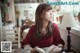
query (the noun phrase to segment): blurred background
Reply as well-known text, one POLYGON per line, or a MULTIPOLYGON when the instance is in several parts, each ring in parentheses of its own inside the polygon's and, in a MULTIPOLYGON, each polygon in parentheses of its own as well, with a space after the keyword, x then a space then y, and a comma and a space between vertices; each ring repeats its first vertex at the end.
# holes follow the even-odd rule
MULTIPOLYGON (((30 27, 35 24, 35 12, 37 7, 40 3, 44 3, 57 2, 62 2, 60 1, 64 2, 68 2, 72 1, 74 2, 78 2, 80 3, 80 1, 80 0, 0 0, 0 41, 12 41, 12 48, 15 49, 20 47, 20 44, 23 39, 24 39, 27 34, 30 27)), ((71 41, 72 46, 72 50, 73 49, 79 53, 80 53, 80 40, 79 42, 80 38, 80 21, 79 23, 80 17, 80 5, 79 3, 79 5, 55 5, 51 4, 53 8, 52 11, 53 9, 53 16, 52 21, 58 24, 61 35, 61 36, 65 42, 66 43, 65 46, 66 49, 67 45, 66 47, 67 41, 66 42, 67 37, 67 31, 60 25, 63 17, 63 14, 69 12, 67 13, 71 13, 74 17, 76 21, 74 22, 76 22, 78 26, 73 28, 71 31, 71 37, 72 43, 71 41)))

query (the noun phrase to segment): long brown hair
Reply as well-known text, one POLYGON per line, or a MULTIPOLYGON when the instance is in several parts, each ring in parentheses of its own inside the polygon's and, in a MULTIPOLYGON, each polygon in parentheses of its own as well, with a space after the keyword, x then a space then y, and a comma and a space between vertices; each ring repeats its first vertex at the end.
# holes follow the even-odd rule
MULTIPOLYGON (((53 7, 48 4, 44 3, 45 4, 41 4, 37 7, 35 15, 36 16, 35 19, 35 25, 36 31, 35 29, 36 34, 35 32, 35 37, 38 39, 42 39, 44 36, 42 32, 41 33, 43 23, 42 22, 41 15, 44 10, 45 12, 51 10, 52 8, 53 7)), ((50 35, 52 35, 52 31, 53 27, 51 22, 50 21, 46 29, 48 31, 47 34, 48 35, 52 36, 50 35)))

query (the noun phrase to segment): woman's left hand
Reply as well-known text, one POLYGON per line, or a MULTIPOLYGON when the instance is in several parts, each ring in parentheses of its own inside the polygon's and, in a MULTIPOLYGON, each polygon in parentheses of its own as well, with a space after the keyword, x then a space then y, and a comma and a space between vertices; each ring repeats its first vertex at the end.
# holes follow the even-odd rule
POLYGON ((62 48, 57 46, 53 49, 53 53, 60 53, 62 50, 62 48))
POLYGON ((30 53, 38 53, 35 48, 32 48, 30 51, 30 53))

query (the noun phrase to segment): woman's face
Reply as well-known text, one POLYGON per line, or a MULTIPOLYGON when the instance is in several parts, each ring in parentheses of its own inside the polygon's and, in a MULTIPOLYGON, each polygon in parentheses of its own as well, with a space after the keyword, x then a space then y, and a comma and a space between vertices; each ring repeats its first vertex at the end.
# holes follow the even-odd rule
POLYGON ((48 11, 43 12, 43 20, 49 21, 53 21, 52 20, 53 15, 52 10, 48 10, 48 11))

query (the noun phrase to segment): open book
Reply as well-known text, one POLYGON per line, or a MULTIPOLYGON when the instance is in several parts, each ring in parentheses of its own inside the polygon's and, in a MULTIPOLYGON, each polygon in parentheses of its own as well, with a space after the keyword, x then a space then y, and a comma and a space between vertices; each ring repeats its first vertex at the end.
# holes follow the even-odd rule
POLYGON ((38 51, 40 53, 60 53, 62 49, 63 48, 60 48, 54 45, 53 45, 49 47, 43 48, 36 47, 36 51, 38 51))
MULTIPOLYGON (((60 53, 62 49, 63 48, 60 48, 54 45, 51 45, 53 46, 43 48, 35 47, 36 51, 40 53, 60 53)), ((30 49, 31 49, 29 45, 28 45, 23 49, 17 49, 12 53, 30 53, 30 49)))

